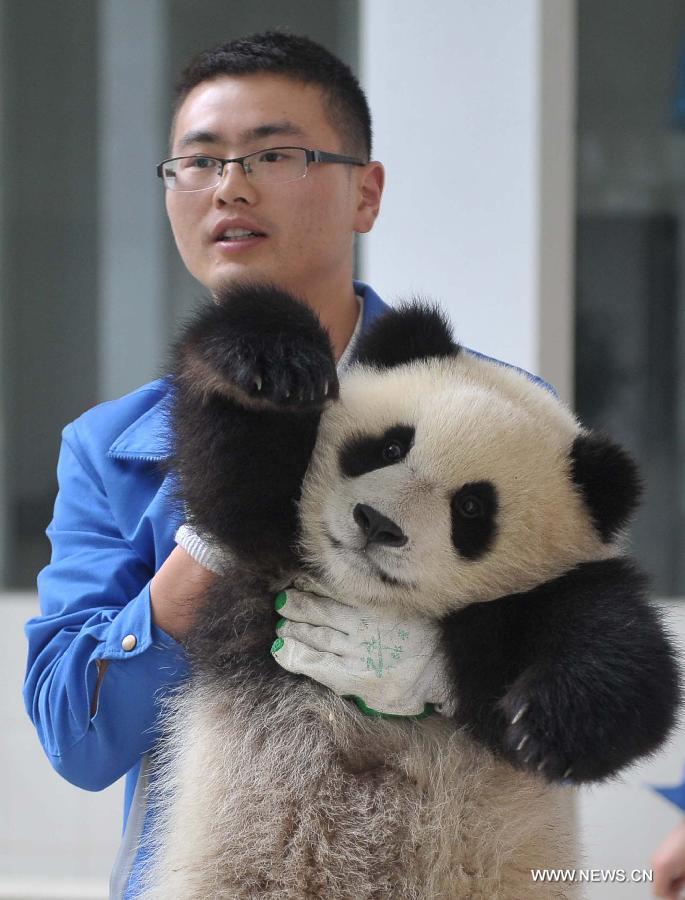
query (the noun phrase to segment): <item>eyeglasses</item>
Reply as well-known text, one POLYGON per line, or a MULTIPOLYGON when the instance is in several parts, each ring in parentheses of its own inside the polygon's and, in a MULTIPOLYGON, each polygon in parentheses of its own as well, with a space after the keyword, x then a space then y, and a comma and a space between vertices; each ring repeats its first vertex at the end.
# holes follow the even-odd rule
POLYGON ((220 184, 225 166, 230 163, 241 164, 246 177, 253 183, 285 183, 305 178, 310 163, 338 163, 360 166, 366 165, 363 161, 353 157, 299 147, 276 147, 258 151, 241 157, 225 159, 202 155, 184 156, 165 160, 157 166, 157 174, 163 181, 166 188, 173 191, 190 192, 212 189, 220 184))

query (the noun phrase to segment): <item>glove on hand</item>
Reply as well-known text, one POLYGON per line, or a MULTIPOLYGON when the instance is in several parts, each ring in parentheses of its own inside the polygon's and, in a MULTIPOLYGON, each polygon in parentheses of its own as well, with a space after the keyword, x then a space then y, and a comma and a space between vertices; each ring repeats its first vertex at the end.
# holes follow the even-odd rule
POLYGON ((195 530, 190 524, 184 523, 178 529, 175 535, 175 543, 181 547, 199 564, 218 575, 224 574, 225 569, 225 552, 219 543, 215 541, 208 535, 195 530))
POLYGON ((444 658, 439 646, 440 628, 435 622, 424 617, 362 606, 349 606, 323 594, 318 586, 309 580, 296 579, 294 587, 277 595, 275 607, 283 617, 277 625, 278 638, 272 646, 272 655, 283 668, 293 673, 304 674, 334 691, 339 696, 352 697, 364 713, 377 716, 421 716, 429 714, 436 705, 438 712, 449 714, 449 691, 444 658))

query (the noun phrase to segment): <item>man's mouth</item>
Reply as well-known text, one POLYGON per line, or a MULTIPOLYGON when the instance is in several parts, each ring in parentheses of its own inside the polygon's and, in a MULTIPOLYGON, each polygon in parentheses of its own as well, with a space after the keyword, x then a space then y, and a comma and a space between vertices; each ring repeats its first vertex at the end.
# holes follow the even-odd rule
POLYGON ((217 239, 218 242, 225 243, 230 243, 243 241, 257 237, 264 237, 263 233, 256 232, 241 228, 230 228, 221 234, 217 239))

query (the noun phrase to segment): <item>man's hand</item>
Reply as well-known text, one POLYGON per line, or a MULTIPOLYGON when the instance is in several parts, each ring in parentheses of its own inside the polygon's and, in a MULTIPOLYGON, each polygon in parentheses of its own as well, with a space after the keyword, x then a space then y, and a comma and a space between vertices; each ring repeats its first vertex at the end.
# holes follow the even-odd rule
POLYGON ((444 660, 439 646, 440 630, 436 623, 426 618, 366 607, 351 607, 322 594, 319 587, 305 580, 296 580, 296 586, 280 593, 276 599, 276 607, 282 617, 277 626, 278 638, 272 647, 272 653, 277 662, 288 671, 303 674, 328 687, 340 696, 352 696, 361 710, 370 715, 415 716, 429 713, 434 705, 449 705, 449 693, 444 660))
POLYGON ((651 890, 656 897, 667 898, 671 900, 680 900, 685 897, 685 821, 682 821, 674 830, 669 833, 653 855, 651 862, 655 880, 651 890))
POLYGON ((158 627, 177 640, 183 638, 192 626, 197 608, 206 590, 216 579, 218 572, 216 550, 188 526, 182 526, 177 533, 177 540, 187 545, 188 551, 181 546, 175 548, 150 582, 150 596, 153 621, 158 627))

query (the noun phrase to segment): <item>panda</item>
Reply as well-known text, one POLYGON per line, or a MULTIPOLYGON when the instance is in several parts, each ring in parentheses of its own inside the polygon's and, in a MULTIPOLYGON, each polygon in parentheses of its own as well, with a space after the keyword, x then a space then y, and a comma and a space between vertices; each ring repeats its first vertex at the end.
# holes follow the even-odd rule
POLYGON ((621 447, 583 428, 556 396, 520 371, 472 353, 456 344, 445 316, 429 303, 411 302, 384 315, 361 342, 354 367, 338 381, 329 338, 307 305, 275 285, 235 285, 189 324, 178 343, 173 375, 174 469, 191 524, 220 543, 226 554, 226 570, 207 593, 186 646, 193 676, 168 702, 152 797, 155 825, 143 895, 148 900, 235 898, 355 900, 498 900, 575 897, 573 885, 533 882, 531 868, 571 868, 579 862, 572 800, 577 785, 610 778, 638 757, 655 752, 673 725, 680 693, 675 654, 656 611, 647 601, 645 577, 623 552, 624 532, 641 490, 635 465, 621 447), (275 634, 274 594, 305 573, 344 603, 364 602, 437 622, 452 695, 446 713, 404 718, 374 718, 311 679, 285 671, 268 652, 275 634))

